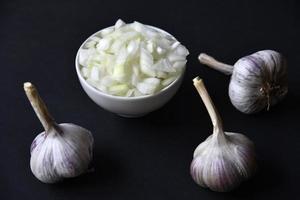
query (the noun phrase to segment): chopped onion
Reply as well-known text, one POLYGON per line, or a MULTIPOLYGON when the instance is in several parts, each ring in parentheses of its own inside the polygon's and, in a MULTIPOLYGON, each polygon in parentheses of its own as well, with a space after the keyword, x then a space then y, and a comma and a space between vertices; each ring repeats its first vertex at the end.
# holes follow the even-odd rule
POLYGON ((166 50, 158 46, 156 50, 158 54, 162 55, 163 54, 167 51, 166 50))
POLYGON ((119 29, 121 27, 125 25, 125 22, 120 19, 119 18, 115 24, 115 29, 119 29))
POLYGON ((159 91, 170 84, 178 78, 183 71, 186 64, 186 57, 189 53, 187 49, 182 45, 173 37, 163 32, 137 22, 126 24, 119 19, 114 26, 102 30, 97 34, 90 38, 79 51, 78 61, 81 66, 81 72, 83 76, 90 85, 106 93, 119 96, 134 97, 146 95, 151 95, 159 91))
POLYGON ((149 77, 153 77, 155 76, 155 72, 152 66, 153 66, 153 57, 150 52, 143 48, 141 48, 140 55, 140 63, 141 71, 146 75, 151 76, 149 77))
POLYGON ((128 55, 134 56, 137 52, 139 47, 139 41, 135 40, 131 40, 128 45, 127 48, 128 55))
POLYGON ((95 81, 99 81, 100 76, 99 69, 97 67, 93 67, 90 74, 90 78, 95 81))
POLYGON ((109 90, 110 94, 121 96, 125 96, 123 95, 127 94, 128 89, 129 89, 127 85, 128 84, 116 84, 118 85, 113 85, 109 87, 109 90))
POLYGON ((109 34, 113 32, 114 31, 114 27, 109 27, 100 31, 100 36, 104 37, 109 34))
POLYGON ((154 69, 161 72, 176 72, 176 70, 172 65, 168 59, 163 59, 159 60, 157 63, 156 62, 153 66, 154 69))
POLYGON ((155 92, 158 87, 160 83, 160 79, 156 78, 147 78, 143 80, 143 82, 137 84, 137 88, 142 94, 147 95, 155 93, 155 92))
POLYGON ((100 39, 96 47, 98 51, 101 51, 99 52, 107 50, 110 46, 112 39, 110 38, 102 38, 104 39, 100 39))
POLYGON ((173 67, 176 69, 180 69, 184 68, 185 64, 186 66, 187 61, 185 60, 183 61, 178 61, 174 62, 173 67))
POLYGON ((82 68, 82 73, 83 77, 87 78, 89 75, 90 70, 87 68, 82 68))
POLYGON ((176 78, 173 76, 171 77, 166 79, 161 82, 163 83, 160 83, 164 86, 167 86, 173 82, 176 78))
POLYGON ((151 53, 153 53, 154 49, 154 45, 153 41, 147 41, 147 47, 146 45, 147 50, 151 53))

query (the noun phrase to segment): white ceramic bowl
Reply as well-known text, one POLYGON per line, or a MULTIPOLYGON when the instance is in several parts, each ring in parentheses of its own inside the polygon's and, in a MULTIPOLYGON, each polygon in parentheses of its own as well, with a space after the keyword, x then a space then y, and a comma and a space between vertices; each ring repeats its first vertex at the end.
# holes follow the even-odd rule
MULTIPOLYGON (((126 97, 114 96, 103 92, 95 88, 89 84, 87 82, 82 75, 80 71, 81 67, 78 60, 79 55, 79 51, 91 37, 98 35, 101 30, 92 35, 86 40, 82 44, 79 49, 76 56, 75 63, 77 75, 82 86, 84 90, 87 94, 93 101, 104 109, 117 114, 121 116, 128 117, 137 117, 145 115, 153 111, 158 109, 168 102, 175 94, 179 88, 181 84, 184 75, 185 67, 182 71, 181 75, 173 82, 169 85, 158 92, 152 95, 143 96, 137 97, 126 97)), ((158 28, 151 26, 147 26, 166 34, 171 35, 170 34, 158 28)))

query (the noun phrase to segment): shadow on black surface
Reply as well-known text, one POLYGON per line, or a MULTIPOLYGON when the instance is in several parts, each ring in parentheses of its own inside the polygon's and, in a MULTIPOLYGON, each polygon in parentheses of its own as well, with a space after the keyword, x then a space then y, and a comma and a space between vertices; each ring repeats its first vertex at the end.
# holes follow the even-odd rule
POLYGON ((94 155, 94 159, 91 165, 91 169, 85 174, 78 177, 73 178, 65 179, 61 182, 52 185, 54 189, 62 188, 64 190, 69 190, 67 189, 73 190, 77 188, 90 188, 102 186, 107 186, 111 182, 113 182, 115 187, 119 184, 121 180, 122 172, 121 165, 118 158, 112 156, 106 151, 99 154, 95 149, 94 155))
POLYGON ((282 183, 283 175, 281 171, 277 166, 275 163, 271 163, 266 161, 258 161, 258 169, 254 177, 253 177, 249 180, 243 183, 240 187, 233 191, 225 194, 227 195, 225 196, 232 197, 243 198, 243 199, 247 197, 250 198, 254 196, 256 195, 254 194, 266 193, 271 194, 275 191, 278 191, 281 187, 280 183, 282 183))
POLYGON ((294 112, 299 112, 300 110, 299 101, 300 103, 300 94, 295 92, 296 91, 290 91, 284 99, 277 105, 273 107, 274 109, 271 108, 269 112, 276 112, 280 113, 293 111, 294 112))

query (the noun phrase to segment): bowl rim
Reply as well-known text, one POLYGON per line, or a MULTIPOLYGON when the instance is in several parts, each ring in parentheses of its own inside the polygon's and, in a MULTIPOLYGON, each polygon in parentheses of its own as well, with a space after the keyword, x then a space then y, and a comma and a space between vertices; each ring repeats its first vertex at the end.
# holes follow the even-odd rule
MULTIPOLYGON (((79 52, 82 48, 87 42, 90 38, 98 34, 99 34, 99 32, 105 29, 115 27, 113 26, 108 26, 110 27, 103 28, 89 36, 86 40, 82 43, 77 51, 75 59, 75 66, 77 75, 81 83, 82 81, 88 88, 97 93, 106 97, 111 98, 122 100, 137 100, 149 98, 154 97, 166 92, 167 90, 173 86, 179 81, 181 80, 185 73, 186 68, 186 64, 184 67, 181 73, 172 83, 165 87, 161 90, 155 93, 150 95, 146 95, 134 97, 131 97, 117 96, 106 93, 97 89, 88 83, 84 77, 82 75, 80 71, 80 65, 78 60, 79 58, 79 52)), ((163 33, 168 35, 175 39, 177 41, 178 41, 174 36, 167 32, 157 27, 149 25, 143 24, 146 26, 163 33)))

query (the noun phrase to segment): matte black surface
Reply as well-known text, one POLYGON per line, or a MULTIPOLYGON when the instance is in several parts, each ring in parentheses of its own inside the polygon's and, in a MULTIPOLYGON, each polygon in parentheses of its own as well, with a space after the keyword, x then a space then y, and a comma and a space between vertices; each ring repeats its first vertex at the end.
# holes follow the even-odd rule
POLYGON ((199 1, 138 1, 134 2, 124 1, 30 1, 0 0, 0 60, 1 70, 0 87, 1 97, 0 112, 1 116, 0 125, 0 199, 93 199, 136 200, 185 199, 191 200, 208 199, 290 199, 299 193, 299 141, 300 65, 299 46, 300 4, 296 1, 219 1, 215 0, 199 1), (76 76, 74 64, 75 55, 81 43, 89 36, 100 29, 114 24, 118 17, 129 23, 135 20, 161 28, 171 33, 190 50, 186 75, 182 86, 178 93, 165 107, 142 118, 128 119, 106 112, 91 101, 83 91, 76 76), (23 81, 31 81, 36 84, 42 96, 58 122, 71 122, 84 126, 93 132, 95 139, 95 172, 54 185, 47 185, 40 182, 32 175, 29 165, 29 147, 35 136, 43 130, 23 91, 23 81), (259 166, 259 171, 255 177, 232 193, 218 193, 198 187, 190 177, 189 168, 194 148, 212 133, 212 126, 206 110, 192 84, 192 78, 199 75, 204 79, 209 91, 222 116, 226 130, 244 133, 255 142, 259 166), (229 78, 198 63, 197 57, 200 52, 206 52, 228 63, 234 63, 238 58, 262 49, 273 49, 281 52, 287 57, 289 66, 289 94, 283 102, 269 111, 254 115, 245 115, 236 110, 230 103, 227 92, 229 78))

